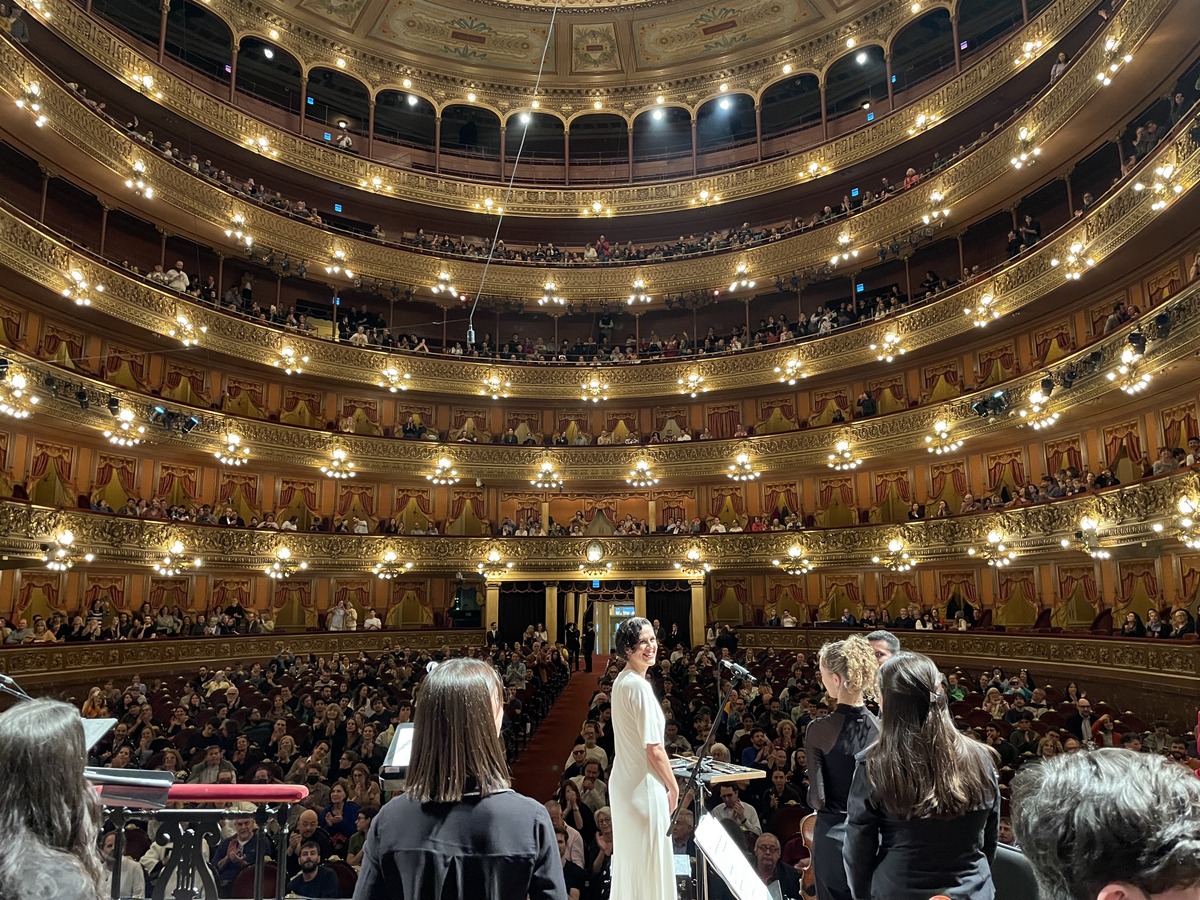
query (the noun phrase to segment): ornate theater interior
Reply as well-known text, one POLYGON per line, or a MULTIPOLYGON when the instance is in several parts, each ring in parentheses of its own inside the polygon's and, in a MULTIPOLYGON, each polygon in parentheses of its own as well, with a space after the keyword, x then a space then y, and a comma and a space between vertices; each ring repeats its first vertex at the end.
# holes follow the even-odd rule
POLYGON ((1028 667, 1061 685, 1077 679, 1121 709, 1194 727, 1200 660, 1192 624, 1200 597, 1199 241, 1197 207, 1200 38, 1187 0, 736 0, 730 3, 648 0, 26 0, 0 41, 0 611, 10 628, 59 615, 66 626, 101 601, 114 641, 32 641, 0 648, 0 670, 42 687, 270 658, 282 648, 320 653, 477 646, 492 621, 506 644, 541 622, 554 640, 570 623, 595 625, 601 654, 622 619, 646 614, 702 644, 707 626, 738 625, 742 649, 792 655, 812 652, 844 621, 920 609, 939 625, 903 638, 948 668, 1028 667), (204 635, 205 617, 237 603, 273 623, 273 633, 204 635), (138 641, 133 616, 176 607, 200 631, 138 641), (329 632, 329 612, 340 605, 381 619, 381 631, 329 632), (1155 612, 1176 640, 1122 635, 1128 613, 1144 623, 1155 612))

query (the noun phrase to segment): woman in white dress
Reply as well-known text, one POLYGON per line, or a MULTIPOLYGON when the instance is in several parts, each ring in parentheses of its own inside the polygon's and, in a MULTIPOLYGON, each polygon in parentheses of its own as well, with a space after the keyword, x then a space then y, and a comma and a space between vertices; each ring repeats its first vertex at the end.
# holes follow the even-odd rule
POLYGON ((614 641, 617 655, 626 659, 626 666, 613 683, 611 700, 615 755, 609 786, 614 835, 610 900, 674 900, 676 893, 671 841, 668 831, 670 816, 679 800, 679 789, 663 744, 666 719, 645 674, 655 664, 658 650, 653 626, 644 618, 629 618, 618 627, 614 641))

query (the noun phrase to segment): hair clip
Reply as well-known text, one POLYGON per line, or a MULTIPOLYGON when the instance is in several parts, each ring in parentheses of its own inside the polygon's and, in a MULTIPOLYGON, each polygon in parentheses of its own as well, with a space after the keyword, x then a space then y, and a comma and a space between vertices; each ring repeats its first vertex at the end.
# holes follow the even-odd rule
POLYGON ((940 693, 936 691, 931 691, 929 695, 930 703, 937 703, 940 696, 940 693))

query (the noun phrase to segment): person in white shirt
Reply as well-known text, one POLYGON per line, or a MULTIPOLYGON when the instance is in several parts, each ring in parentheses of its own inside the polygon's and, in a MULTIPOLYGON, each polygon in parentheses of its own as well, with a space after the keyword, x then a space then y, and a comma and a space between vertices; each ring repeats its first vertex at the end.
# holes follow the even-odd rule
POLYGON ((355 517, 352 530, 354 534, 364 535, 369 533, 369 526, 366 520, 355 517))
POLYGON ((294 532, 298 530, 297 517, 295 515, 279 525, 280 531, 287 531, 294 532))
POLYGON ((781 626, 787 628, 794 628, 797 624, 797 620, 789 611, 785 611, 781 618, 781 626))
POLYGON ((552 823, 555 828, 564 828, 567 834, 567 857, 582 869, 584 865, 584 846, 582 838, 578 830, 567 824, 562 814, 561 806, 555 799, 544 804, 552 823))
POLYGON ((344 626, 344 631, 356 631, 358 626, 358 613, 353 604, 348 604, 346 610, 346 614, 344 626))
POLYGON ((190 280, 184 269, 184 265, 182 260, 177 260, 172 268, 165 273, 166 282, 167 286, 174 290, 181 292, 186 292, 190 286, 190 280))
MULTIPOLYGON (((138 862, 127 856, 122 855, 120 866, 120 888, 119 893, 122 898, 145 898, 145 879, 143 871, 138 862)), ((101 849, 103 857, 107 867, 111 867, 113 863, 116 844, 116 835, 115 831, 110 831, 103 837, 101 849)), ((111 870, 105 873, 111 880, 111 870)))
POLYGON ((723 784, 720 789, 722 804, 713 810, 713 814, 716 818, 734 822, 744 831, 758 836, 763 832, 758 815, 753 806, 740 800, 739 793, 735 785, 723 784))

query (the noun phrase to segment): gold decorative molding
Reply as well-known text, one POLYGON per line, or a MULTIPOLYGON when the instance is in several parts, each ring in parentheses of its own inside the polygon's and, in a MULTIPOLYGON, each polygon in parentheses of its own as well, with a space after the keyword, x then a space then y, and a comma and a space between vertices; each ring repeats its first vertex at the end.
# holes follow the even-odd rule
MULTIPOLYGON (((720 194, 727 203, 794 186, 815 162, 819 171, 832 174, 906 142, 913 119, 920 112, 938 114, 939 124, 994 92, 1019 69, 1012 64, 1028 42, 1042 41, 1039 53, 1046 54, 1092 9, 1092 0, 1057 0, 1030 23, 981 60, 902 111, 797 156, 698 178, 605 188, 606 201, 624 216, 679 210, 703 188, 720 194)), ((121 78, 150 74, 156 87, 148 98, 240 146, 248 137, 268 140, 279 161, 311 174, 357 190, 377 176, 393 187, 397 198, 430 205, 474 210, 495 192, 496 185, 402 169, 345 153, 259 121, 156 64, 141 48, 71 3, 56 4, 46 25, 77 51, 121 78)), ((373 95, 380 90, 416 90, 441 105, 464 100, 468 91, 491 98, 498 115, 530 108, 530 86, 518 88, 452 75, 423 74, 389 60, 356 50, 272 16, 247 0, 210 0, 205 7, 225 19, 237 40, 251 34, 278 44, 299 58, 304 72, 317 65, 335 67, 337 57, 346 60, 344 69, 364 81, 373 95), (281 36, 276 41, 267 35, 272 27, 281 36)), ((656 96, 667 93, 691 107, 718 94, 720 82, 756 97, 779 76, 785 53, 760 62, 739 62, 735 72, 700 75, 694 84, 606 87, 613 113, 629 118, 656 105, 656 96)), ((592 202, 595 185, 585 188, 516 186, 504 205, 507 215, 563 217, 592 202)), ((1123 47, 1133 47, 1148 27, 1175 0, 1150 0, 1121 8, 1107 27, 1122 35, 1123 47)), ((858 46, 882 42, 902 24, 908 6, 895 0, 869 14, 858 32, 858 46)), ((845 27, 805 45, 795 71, 819 71, 845 52, 845 27)), ((539 95, 539 111, 592 106, 594 86, 560 94, 549 87, 539 95)), ((1082 81, 1095 91, 1093 74, 1103 55, 1094 44, 1073 68, 1088 70, 1082 81)), ((1005 138, 1005 166, 1016 142, 1005 138)), ((1055 85, 1047 93, 1066 97, 1055 85)), ((1043 143, 1048 130, 1034 132, 1043 143)), ((955 203, 958 194, 941 191, 955 203)))
MULTIPOLYGON (((601 543, 604 560, 611 560, 620 572, 641 577, 676 577, 670 560, 680 558, 683 547, 701 546, 704 558, 718 572, 772 571, 772 560, 782 558, 798 535, 794 532, 667 536, 663 535, 562 538, 427 537, 367 536, 306 532, 286 533, 157 522, 74 510, 54 509, 0 500, 0 548, 12 558, 41 559, 39 545, 65 529, 74 533, 76 545, 97 554, 96 566, 151 566, 174 540, 181 540, 190 552, 203 556, 206 571, 261 571, 285 544, 294 558, 308 561, 310 576, 365 574, 387 548, 414 563, 417 573, 450 575, 463 569, 463 560, 478 560, 493 548, 514 565, 507 575, 515 578, 568 577, 577 572, 590 543, 601 543)), ((1174 515, 1178 496, 1200 492, 1200 472, 1188 470, 1171 475, 1040 505, 1010 509, 1003 512, 907 522, 903 524, 808 530, 803 534, 808 555, 824 573, 838 569, 871 570, 870 558, 893 537, 901 538, 914 558, 925 564, 945 560, 964 565, 967 547, 981 545, 992 528, 1014 537, 1010 545, 1022 555, 1065 556, 1060 540, 1075 533, 1084 514, 1101 522, 1100 539, 1105 547, 1173 544, 1153 527, 1174 515)))
MULTIPOLYGON (((544 447, 414 441, 328 432, 196 409, 200 423, 187 434, 173 434, 171 443, 208 456, 225 446, 225 435, 233 429, 252 450, 253 459, 267 464, 321 466, 335 441, 350 453, 362 475, 407 473, 418 479, 433 468, 438 458, 448 453, 462 475, 499 483, 535 470, 547 453, 544 447)), ((999 389, 1008 390, 1016 407, 1039 384, 1045 372, 1038 368, 1025 375, 950 400, 847 423, 837 428, 814 428, 747 438, 737 444, 752 454, 757 468, 768 477, 824 468, 834 440, 844 436, 864 460, 894 460, 918 451, 936 420, 946 421, 956 438, 972 442, 996 438, 1021 425, 1021 418, 980 418, 971 405, 999 389)), ((731 441, 695 441, 669 444, 570 447, 554 454, 572 484, 620 484, 636 459, 646 459, 661 479, 689 479, 724 476, 736 448, 731 441)), ((1200 344, 1200 281, 1196 281, 1154 309, 1171 320, 1169 336, 1150 340, 1142 364, 1149 370, 1160 370, 1191 355, 1200 344)), ((1074 366, 1079 374, 1062 402, 1082 409, 1116 390, 1102 375, 1118 363, 1127 344, 1125 330, 1118 330, 1057 361, 1055 368, 1074 366)), ((98 403, 84 411, 69 395, 42 398, 37 414, 76 429, 101 432, 112 420, 98 403)), ((45 376, 64 377, 62 369, 13 348, 8 356, 37 381, 45 376)), ((144 421, 161 398, 119 389, 126 404, 144 421)), ((115 389, 99 380, 74 373, 69 379, 102 395, 115 389)), ((4 247, 3 215, 0 211, 0 247, 4 247)), ((448 367, 464 365, 447 359, 448 367)))

